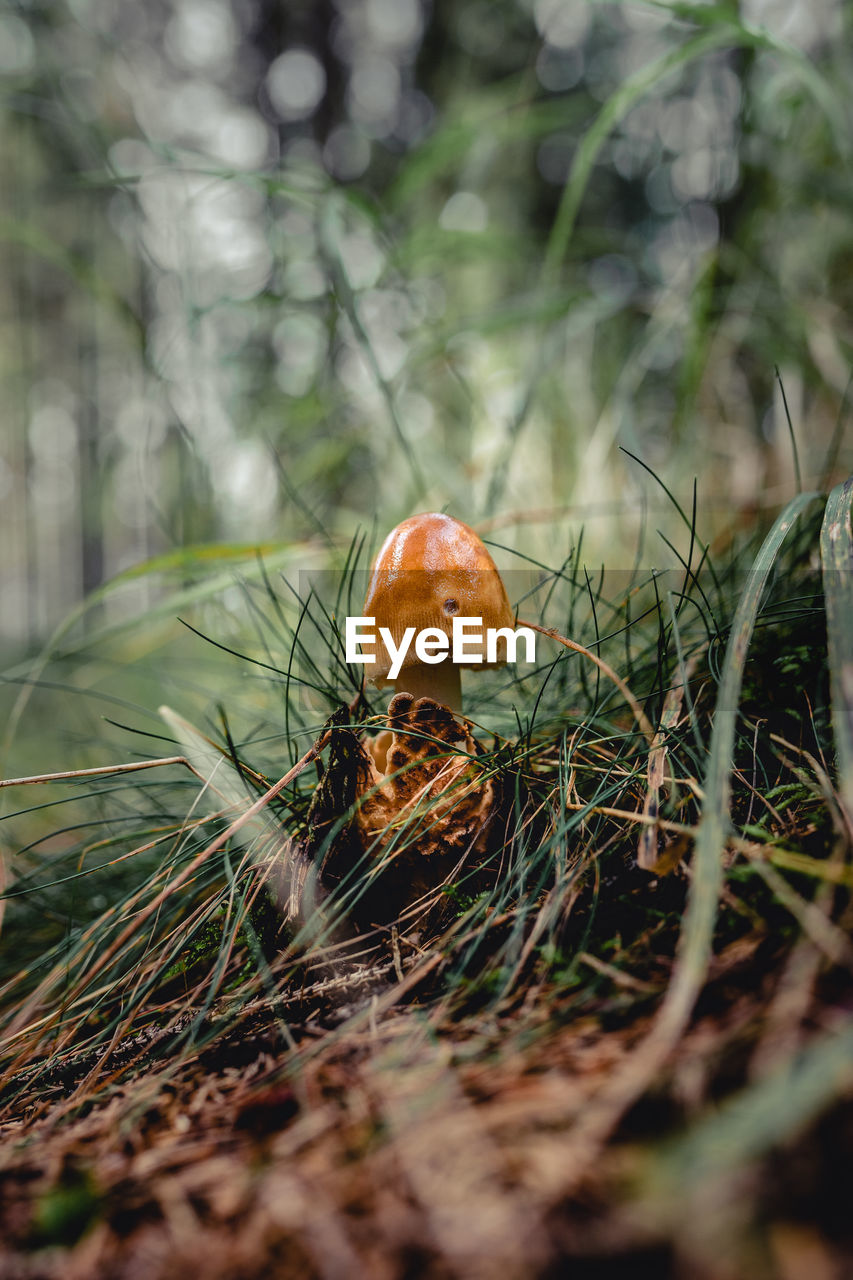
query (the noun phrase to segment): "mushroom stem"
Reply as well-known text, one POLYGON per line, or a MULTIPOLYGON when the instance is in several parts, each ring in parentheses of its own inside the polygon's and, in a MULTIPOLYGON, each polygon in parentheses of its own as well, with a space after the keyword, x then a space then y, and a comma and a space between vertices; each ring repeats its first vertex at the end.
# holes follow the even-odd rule
POLYGON ((455 713, 462 713, 462 703, 460 667, 448 658, 439 664, 429 665, 416 664, 401 671, 395 683, 395 693, 408 692, 415 698, 428 697, 445 706, 455 713))

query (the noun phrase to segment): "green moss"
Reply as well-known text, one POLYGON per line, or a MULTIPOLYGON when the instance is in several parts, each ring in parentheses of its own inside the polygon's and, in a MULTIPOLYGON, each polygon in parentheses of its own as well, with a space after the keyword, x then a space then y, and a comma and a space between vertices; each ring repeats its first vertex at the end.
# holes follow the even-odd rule
POLYGON ((72 1167, 65 1170, 59 1182, 42 1195, 35 1205, 32 1226, 32 1243, 38 1247, 44 1246, 73 1245, 93 1226, 100 1214, 101 1196, 89 1171, 72 1167))

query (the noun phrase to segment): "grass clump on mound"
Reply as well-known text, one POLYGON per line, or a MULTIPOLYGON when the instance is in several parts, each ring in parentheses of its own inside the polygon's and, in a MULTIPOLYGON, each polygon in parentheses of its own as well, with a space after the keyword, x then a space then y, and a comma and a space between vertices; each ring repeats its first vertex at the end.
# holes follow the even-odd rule
MULTIPOLYGON (((228 660, 266 682, 271 699, 253 687, 249 707, 225 704, 203 730, 168 712, 168 744, 142 739, 136 766, 48 781, 8 822, 37 832, 9 863, 3 960, 3 1229, 8 1254, 39 1274, 129 1275, 143 1255, 150 1275, 168 1275, 191 1260, 211 1275, 310 1274, 553 1275, 569 1260, 591 1266, 654 1265, 661 1275, 770 1276, 813 1255, 840 1267, 852 1248, 831 1173, 848 1127, 851 1049, 849 905, 853 759, 849 696, 851 483, 793 499, 757 547, 724 556, 703 544, 689 518, 678 573, 590 577, 578 558, 537 573, 536 591, 518 610, 593 650, 603 665, 543 641, 535 673, 498 673, 471 702, 479 776, 499 780, 506 821, 490 869, 464 865, 389 917, 357 905, 376 868, 368 857, 332 887, 319 907, 286 919, 288 861, 309 830, 325 750, 336 725, 368 733, 381 722, 381 700, 354 687, 317 596, 298 599, 265 571, 242 586, 257 635, 228 660), (309 638, 312 626, 329 637, 325 652, 309 638)), ((389 859, 416 855, 422 823, 383 846, 389 859)), ((353 815, 344 808, 313 850, 318 862, 353 815)), ((339 611, 360 554, 356 547, 341 576, 339 611)))

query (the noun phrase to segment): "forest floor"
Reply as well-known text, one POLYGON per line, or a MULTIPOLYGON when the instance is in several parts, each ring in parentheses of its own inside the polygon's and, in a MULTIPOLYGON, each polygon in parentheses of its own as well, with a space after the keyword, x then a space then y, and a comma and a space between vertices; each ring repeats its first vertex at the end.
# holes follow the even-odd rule
POLYGON ((692 1020, 672 1052, 655 1052, 655 1022, 668 977, 667 929, 640 939, 613 963, 588 955, 580 958, 600 990, 594 999, 543 984, 527 986, 501 1009, 448 1010, 435 985, 440 966, 399 939, 394 954, 347 966, 289 993, 274 1011, 264 999, 244 1007, 236 1019, 214 1009, 195 1033, 205 1048, 173 1052, 189 1014, 165 1030, 144 1032, 96 1057, 66 1055, 0 1128, 0 1277, 182 1279, 188 1270, 219 1280, 246 1277, 513 1277, 649 1275, 734 1280, 762 1277, 821 1280, 853 1274, 853 1240, 845 1170, 853 1136, 850 1057, 835 1062, 836 1086, 848 1082, 827 1108, 814 1081, 802 1122, 775 1143, 765 1118, 790 1087, 792 1107, 802 1107, 803 1082, 783 1079, 797 1052, 828 1037, 853 1002, 849 963, 829 965, 825 937, 784 942, 757 921, 716 954, 692 1020))

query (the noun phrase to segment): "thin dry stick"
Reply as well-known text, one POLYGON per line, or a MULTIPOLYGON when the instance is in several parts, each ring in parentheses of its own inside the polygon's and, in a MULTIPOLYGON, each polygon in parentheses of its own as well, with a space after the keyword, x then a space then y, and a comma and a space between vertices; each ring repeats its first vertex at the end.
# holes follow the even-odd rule
POLYGON ((696 827, 662 818, 658 815, 647 814, 642 812, 624 810, 616 807, 596 805, 585 802, 564 801, 563 805, 566 810, 572 812, 585 812, 639 824, 645 828, 653 828, 678 835, 695 836, 696 827))
MULTIPOLYGON (((120 764, 65 771, 0 780, 0 788, 13 786, 30 785, 90 777, 120 775, 158 767, 178 765, 184 766, 201 782, 207 786, 223 799, 227 799, 219 789, 195 767, 187 757, 182 755, 120 764)), ((244 772, 258 782, 266 781, 261 775, 252 770, 247 770, 244 765, 244 772)))
POLYGON ((544 627, 534 622, 519 620, 519 625, 528 627, 556 641, 568 649, 584 656, 594 663, 609 680, 619 689, 632 711, 637 722, 650 745, 654 744, 655 732, 648 718, 637 700, 627 685, 610 665, 586 647, 563 636, 553 629, 544 627))
POLYGON ((204 781, 185 756, 175 756, 108 766, 103 766, 7 779, 0 779, 0 788, 16 786, 37 784, 88 777, 103 776, 133 772, 150 768, 172 765, 183 765, 190 769, 200 780, 204 781))
MULTIPOLYGON (((668 751, 667 738, 670 730, 674 729, 680 721, 687 683, 695 669, 698 655, 693 655, 682 668, 682 679, 667 691, 660 719, 659 727, 652 744, 647 767, 648 784, 643 809, 644 815, 655 816, 659 813, 659 800, 661 788, 667 783, 666 766, 668 751)), ((656 829, 647 826, 641 833, 638 844, 637 861, 639 868, 653 872, 658 864, 658 839, 656 829)), ((675 780, 670 777, 669 782, 671 788, 675 780)))

